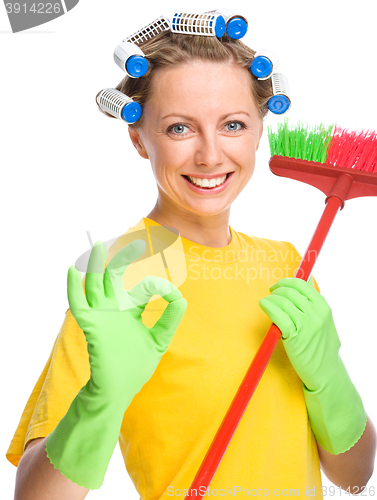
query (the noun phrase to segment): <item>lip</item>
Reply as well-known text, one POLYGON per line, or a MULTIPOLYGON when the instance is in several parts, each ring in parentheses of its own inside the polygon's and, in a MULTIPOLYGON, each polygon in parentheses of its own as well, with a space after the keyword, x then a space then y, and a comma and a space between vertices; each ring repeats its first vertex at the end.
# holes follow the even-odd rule
MULTIPOLYGON (((205 188, 201 188, 193 184, 182 175, 183 178, 187 185, 195 192, 199 194, 206 194, 204 195, 216 194, 224 190, 229 185, 234 173, 232 171, 224 183, 216 187, 209 189, 205 188)), ((206 177, 204 178, 208 178, 210 177, 206 177)))
POLYGON ((227 174, 231 174, 235 172, 229 172, 228 170, 228 172, 212 174, 210 175, 206 174, 208 175, 202 174, 204 175, 198 174, 194 174, 196 175, 190 174, 180 174, 188 176, 202 179, 207 178, 207 179, 218 178, 222 177, 227 174))

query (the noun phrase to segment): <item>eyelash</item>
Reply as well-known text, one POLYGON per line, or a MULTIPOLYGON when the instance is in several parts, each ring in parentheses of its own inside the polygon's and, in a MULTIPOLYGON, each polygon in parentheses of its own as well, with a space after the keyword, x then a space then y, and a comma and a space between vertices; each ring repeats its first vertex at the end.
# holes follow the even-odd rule
MULTIPOLYGON (((180 125, 185 127, 189 127, 186 124, 182 123, 175 123, 168 127, 167 132, 173 135, 183 137, 187 135, 188 134, 178 134, 173 132, 173 129, 178 126, 180 125)), ((244 122, 237 120, 233 120, 226 123, 225 126, 235 123, 241 126, 241 129, 246 129, 247 127, 244 122)), ((228 131, 231 133, 232 133, 232 131, 228 131)), ((236 132, 239 131, 238 129, 236 132)))

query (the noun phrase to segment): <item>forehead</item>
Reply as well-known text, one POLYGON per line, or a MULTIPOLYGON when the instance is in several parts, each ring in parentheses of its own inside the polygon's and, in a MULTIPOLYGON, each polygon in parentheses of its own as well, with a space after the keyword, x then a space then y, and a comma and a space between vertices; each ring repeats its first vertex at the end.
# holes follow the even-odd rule
POLYGON ((158 68, 153 78, 151 100, 157 108, 174 107, 175 105, 189 107, 195 110, 195 103, 205 106, 237 106, 256 107, 251 89, 252 81, 250 71, 233 63, 229 63, 194 60, 192 62, 170 67, 158 68))

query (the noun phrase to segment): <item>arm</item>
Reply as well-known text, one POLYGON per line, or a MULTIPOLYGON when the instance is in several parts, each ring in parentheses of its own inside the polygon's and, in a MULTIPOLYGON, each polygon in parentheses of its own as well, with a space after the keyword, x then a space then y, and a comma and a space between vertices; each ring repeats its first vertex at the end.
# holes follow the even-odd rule
POLYGON ((282 342, 294 369, 302 381, 305 401, 312 430, 317 442, 320 462, 322 469, 330 480, 345 490, 349 489, 350 493, 357 493, 368 481, 372 475, 376 450, 376 434, 372 422, 368 419, 360 396, 352 382, 339 353, 341 344, 334 323, 331 310, 323 296, 308 283, 300 279, 286 277, 270 288, 271 295, 261 300, 260 305, 282 332, 282 342))
POLYGON ((373 473, 376 450, 376 429, 368 416, 367 425, 363 434, 360 439, 350 450, 338 455, 334 455, 326 451, 321 445, 317 444, 321 468, 331 482, 345 490, 349 488, 350 493, 356 494, 361 492, 363 487, 366 486, 373 473))
POLYGON ((90 490, 83 487, 79 486, 68 479, 55 468, 45 454, 46 438, 40 438, 31 441, 27 447, 18 465, 16 477, 15 493, 14 500, 65 500, 68 498, 71 500, 83 500, 87 495, 90 490))
POLYGON ((76 483, 77 498, 85 498, 89 490, 101 487, 110 460, 118 440, 124 414, 134 396, 150 378, 167 348, 185 311, 187 304, 173 284, 161 278, 148 276, 127 292, 123 287, 123 275, 129 263, 139 257, 145 251, 145 242, 136 240, 120 250, 112 259, 103 272, 104 258, 104 248, 99 241, 92 248, 85 280, 85 296, 83 290, 80 272, 72 265, 68 272, 68 299, 71 311, 78 324, 86 336, 91 375, 86 385, 82 387, 72 402, 67 412, 49 436, 27 450, 22 460, 17 487, 22 494, 26 491, 29 498, 39 500, 41 488, 48 499, 70 498, 71 484, 76 483), (169 303, 159 320, 149 329, 142 322, 142 313, 151 296, 159 294, 169 303), (61 497, 60 485, 68 491, 61 497), (43 481, 47 478, 47 486, 43 481))

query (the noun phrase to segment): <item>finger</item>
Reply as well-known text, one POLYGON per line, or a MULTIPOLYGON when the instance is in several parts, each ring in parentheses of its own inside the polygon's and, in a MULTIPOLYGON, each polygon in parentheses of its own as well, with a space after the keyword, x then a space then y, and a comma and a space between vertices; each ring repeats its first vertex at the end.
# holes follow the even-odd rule
POLYGON ((150 330, 150 333, 156 344, 157 348, 162 354, 166 352, 173 337, 182 319, 187 307, 187 302, 183 297, 175 300, 169 303, 160 318, 150 330))
POLYGON ((139 258, 145 251, 146 245, 143 240, 138 239, 133 241, 117 252, 106 267, 103 281, 104 283, 104 292, 106 297, 111 298, 124 296, 123 276, 129 265, 133 261, 139 258))
POLYGON ((85 278, 85 292, 87 301, 90 307, 98 307, 104 295, 103 284, 103 274, 106 257, 106 246, 103 241, 99 240, 94 245, 91 251, 89 259, 88 266, 85 278))
POLYGON ((306 297, 311 301, 314 302, 318 300, 318 296, 321 296, 317 290, 310 284, 303 280, 298 278, 284 278, 275 283, 270 289, 270 293, 277 289, 281 287, 287 287, 292 288, 296 290, 306 297))
POLYGON ((68 270, 67 281, 67 293, 69 305, 72 314, 80 327, 79 319, 83 312, 87 312, 89 308, 87 301, 85 297, 82 284, 81 273, 75 266, 71 266, 68 270))
MULTIPOLYGON (((291 301, 297 309, 303 313, 308 312, 308 308, 313 306, 307 297, 303 295, 294 288, 284 287, 280 287, 272 291, 272 296, 279 296, 284 297, 291 301)), ((294 314, 294 310, 290 311, 294 314)))
POLYGON ((164 278, 153 276, 147 276, 127 292, 132 307, 142 306, 141 312, 145 307, 149 300, 152 296, 158 294, 169 302, 171 302, 183 297, 182 296, 181 292, 170 282, 164 278))
POLYGON ((282 333, 283 339, 289 338, 295 336, 297 333, 297 327, 294 321, 291 316, 284 308, 295 307, 289 300, 284 298, 285 297, 273 296, 271 295, 260 300, 259 304, 261 308, 269 317, 272 322, 278 326, 282 333))

